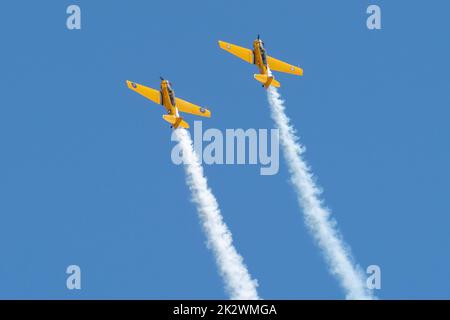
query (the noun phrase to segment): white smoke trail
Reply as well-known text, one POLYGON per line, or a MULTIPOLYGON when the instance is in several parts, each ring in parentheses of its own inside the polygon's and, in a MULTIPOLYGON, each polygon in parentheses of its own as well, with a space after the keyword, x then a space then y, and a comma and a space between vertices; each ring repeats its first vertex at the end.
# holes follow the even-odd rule
POLYGON ((255 300, 259 299, 256 288, 257 286, 257 281, 252 279, 243 261, 243 259, 238 253, 232 243, 232 235, 227 226, 224 222, 216 199, 207 184, 207 180, 203 174, 203 169, 193 148, 191 137, 184 128, 175 130, 183 156, 185 170, 187 177, 187 184, 191 191, 193 200, 196 204, 199 215, 208 241, 208 245, 214 253, 215 257, 220 273, 224 280, 227 289, 232 299, 241 300, 255 300))
POLYGON ((285 112, 284 102, 276 89, 271 86, 267 91, 268 99, 271 109, 271 116, 280 132, 280 140, 291 177, 291 181, 297 194, 299 204, 303 209, 305 217, 306 223, 324 254, 330 268, 331 273, 337 277, 341 285, 346 292, 347 299, 373 299, 372 294, 366 288, 362 272, 359 267, 353 264, 353 260, 349 251, 337 229, 335 220, 330 217, 330 211, 324 206, 320 197, 320 190, 316 185, 312 174, 306 162, 302 156, 304 148, 299 142, 294 129, 290 124, 290 121, 285 112))

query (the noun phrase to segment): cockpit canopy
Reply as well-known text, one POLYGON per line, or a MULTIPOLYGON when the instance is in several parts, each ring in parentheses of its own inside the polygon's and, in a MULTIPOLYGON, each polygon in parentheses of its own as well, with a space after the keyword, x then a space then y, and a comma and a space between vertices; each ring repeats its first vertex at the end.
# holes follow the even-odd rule
POLYGON ((261 55, 263 62, 264 65, 267 65, 267 62, 266 51, 264 47, 264 42, 261 40, 259 40, 260 44, 261 55))
POLYGON ((169 96, 172 106, 175 106, 175 94, 171 84, 168 80, 167 83, 167 87, 169 95, 169 96))

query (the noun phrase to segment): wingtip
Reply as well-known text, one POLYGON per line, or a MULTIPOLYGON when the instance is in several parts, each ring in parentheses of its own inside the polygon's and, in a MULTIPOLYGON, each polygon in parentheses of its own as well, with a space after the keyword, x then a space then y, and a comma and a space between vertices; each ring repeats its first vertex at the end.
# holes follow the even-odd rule
POLYGON ((209 109, 205 109, 206 112, 205 112, 203 116, 207 118, 211 118, 211 111, 209 109))
POLYGON ((127 85, 129 89, 136 91, 137 87, 138 89, 139 84, 136 83, 136 82, 128 80, 126 80, 127 85))

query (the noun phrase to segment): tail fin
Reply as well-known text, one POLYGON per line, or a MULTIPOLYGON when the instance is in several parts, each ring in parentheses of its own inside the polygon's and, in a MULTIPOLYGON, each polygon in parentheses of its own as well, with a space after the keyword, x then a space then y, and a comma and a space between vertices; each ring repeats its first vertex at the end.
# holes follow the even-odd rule
POLYGON ((189 124, 188 123, 184 121, 182 117, 176 117, 172 115, 163 115, 163 119, 169 123, 173 125, 171 126, 176 129, 176 128, 180 127, 188 129, 189 128, 189 124))
POLYGON ((254 77, 256 80, 262 83, 263 83, 264 87, 267 88, 271 85, 278 88, 279 86, 280 88, 280 83, 276 80, 275 80, 273 76, 269 76, 264 74, 255 74, 254 77))

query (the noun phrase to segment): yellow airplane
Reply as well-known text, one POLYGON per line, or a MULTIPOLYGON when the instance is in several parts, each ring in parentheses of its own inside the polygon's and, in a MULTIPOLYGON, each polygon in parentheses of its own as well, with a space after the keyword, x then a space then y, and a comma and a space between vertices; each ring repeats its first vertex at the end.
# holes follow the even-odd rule
POLYGON ((253 43, 253 50, 249 49, 225 42, 219 40, 219 47, 227 51, 249 63, 254 64, 258 67, 260 73, 253 75, 255 79, 263 84, 263 87, 267 88, 271 85, 276 87, 280 87, 280 83, 273 77, 272 70, 302 76, 304 71, 300 68, 276 59, 267 55, 263 43, 258 34, 258 38, 253 43))
POLYGON ((161 77, 161 81, 160 90, 156 90, 127 80, 127 87, 158 104, 163 105, 166 109, 168 114, 163 116, 164 120, 170 123, 172 128, 176 128, 180 127, 185 128, 189 128, 189 124, 183 120, 179 113, 180 112, 188 113, 209 118, 211 116, 211 112, 207 109, 196 105, 176 97, 170 82, 161 77))

